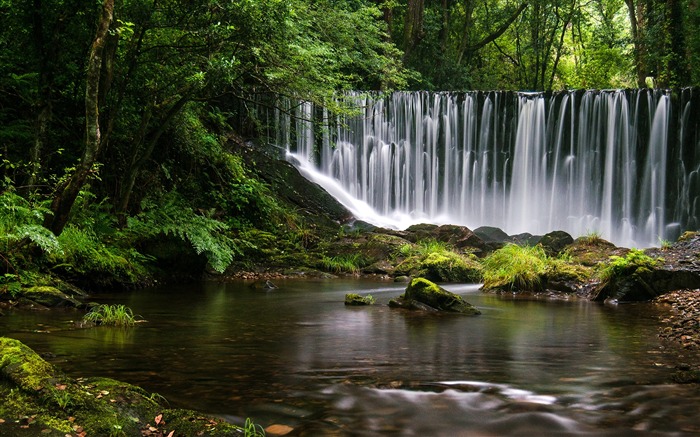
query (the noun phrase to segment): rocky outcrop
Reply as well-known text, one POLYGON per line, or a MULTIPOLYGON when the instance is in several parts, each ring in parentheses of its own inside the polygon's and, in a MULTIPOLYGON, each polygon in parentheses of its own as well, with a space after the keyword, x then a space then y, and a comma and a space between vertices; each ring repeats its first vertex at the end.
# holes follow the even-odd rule
POLYGON ((594 300, 601 301, 613 299, 619 302, 638 301, 647 301, 672 291, 684 289, 695 289, 700 288, 700 233, 687 233, 672 245, 657 249, 649 249, 644 253, 654 260, 653 265, 633 266, 617 275, 602 283, 594 296, 594 300))
POLYGON ((390 301, 389 304, 391 307, 434 312, 440 311, 458 313, 472 315, 476 315, 481 313, 477 308, 462 299, 462 297, 448 291, 436 284, 424 278, 414 278, 407 287, 403 295, 390 301))
POLYGON ((280 156, 265 152, 261 148, 238 144, 238 152, 245 160, 247 165, 256 172, 261 179, 270 184, 271 188, 280 198, 303 211, 307 212, 309 217, 314 217, 322 221, 328 220, 332 223, 345 223, 354 219, 349 210, 319 185, 310 181, 303 176, 295 166, 285 160, 280 156))
POLYGON ((485 248, 484 241, 468 228, 463 226, 451 225, 418 224, 411 226, 404 231, 404 238, 414 243, 419 241, 432 239, 437 241, 446 243, 458 249, 472 248, 481 251, 485 248))

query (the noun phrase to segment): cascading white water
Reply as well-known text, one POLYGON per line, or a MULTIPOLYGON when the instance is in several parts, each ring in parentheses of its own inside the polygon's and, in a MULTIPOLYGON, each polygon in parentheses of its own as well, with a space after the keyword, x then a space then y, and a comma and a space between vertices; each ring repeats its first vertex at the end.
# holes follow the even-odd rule
MULTIPOLYGON (((473 228, 484 225, 500 227, 510 234, 523 233, 541 234, 560 229, 577 236, 595 232, 619 245, 641 247, 655 245, 683 226, 672 219, 679 216, 687 223, 695 223, 694 208, 668 204, 667 188, 669 161, 668 142, 672 107, 668 94, 614 90, 560 93, 550 97, 539 93, 453 93, 399 92, 380 98, 357 94, 344 95, 362 109, 362 115, 329 121, 327 111, 316 117, 313 106, 303 102, 295 107, 296 123, 282 117, 277 123, 281 131, 295 126, 295 132, 277 134, 302 163, 308 176, 330 177, 350 196, 372 207, 375 212, 355 211, 362 219, 384 226, 404 227, 417 222, 452 223, 473 228), (321 138, 314 137, 313 119, 323 125, 321 138)), ((680 163, 691 170, 673 170, 682 177, 674 203, 697 204, 698 194, 689 194, 685 187, 698 184, 698 163, 680 163)))

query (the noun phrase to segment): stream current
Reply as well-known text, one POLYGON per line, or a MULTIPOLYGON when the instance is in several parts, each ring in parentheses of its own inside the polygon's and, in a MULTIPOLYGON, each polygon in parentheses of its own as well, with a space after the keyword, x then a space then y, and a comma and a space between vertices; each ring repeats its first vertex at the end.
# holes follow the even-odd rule
MULTIPOLYGON (((668 383, 679 353, 661 344, 657 336, 661 310, 649 304, 607 306, 581 301, 534 301, 481 293, 476 285, 446 285, 482 311, 480 316, 421 314, 388 308, 388 300, 401 294, 405 285, 364 280, 294 281, 277 281, 278 290, 255 290, 242 283, 206 283, 156 288, 125 294, 94 296, 100 303, 125 303, 147 322, 130 329, 100 327, 79 329, 73 325, 82 312, 10 312, 0 319, 0 334, 20 339, 72 376, 106 376, 142 386, 167 398, 171 406, 195 409, 241 424, 248 416, 261 425, 282 424, 294 428, 293 436, 415 436, 648 435, 671 436, 700 434, 700 390, 695 386, 668 383), (372 294, 378 304, 368 307, 344 307, 345 293, 372 294)), ((699 358, 685 354, 688 363, 699 358)))

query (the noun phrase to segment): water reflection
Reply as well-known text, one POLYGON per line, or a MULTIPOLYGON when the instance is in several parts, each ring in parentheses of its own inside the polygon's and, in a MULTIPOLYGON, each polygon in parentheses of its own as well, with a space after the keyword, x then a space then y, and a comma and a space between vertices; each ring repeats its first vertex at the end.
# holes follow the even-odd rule
POLYGON ((691 387, 665 385, 670 357, 660 348, 656 335, 657 312, 647 305, 608 307, 586 302, 551 302, 516 300, 481 294, 476 286, 447 286, 481 309, 483 315, 475 317, 411 313, 386 307, 387 300, 402 293, 404 286, 377 282, 336 280, 311 282, 281 281, 275 291, 252 290, 244 284, 201 284, 98 297, 105 303, 125 303, 149 322, 129 330, 104 328, 76 329, 73 322, 80 313, 14 313, 0 319, 3 334, 18 338, 41 352, 55 354, 55 361, 67 372, 83 376, 109 376, 135 383, 165 396, 173 405, 197 409, 231 418, 252 417, 260 423, 284 423, 295 427, 297 435, 519 435, 541 432, 554 435, 647 432, 673 435, 698 431, 689 412, 700 407, 700 396, 691 387), (371 293, 379 304, 371 307, 344 307, 343 298, 347 292, 371 293))

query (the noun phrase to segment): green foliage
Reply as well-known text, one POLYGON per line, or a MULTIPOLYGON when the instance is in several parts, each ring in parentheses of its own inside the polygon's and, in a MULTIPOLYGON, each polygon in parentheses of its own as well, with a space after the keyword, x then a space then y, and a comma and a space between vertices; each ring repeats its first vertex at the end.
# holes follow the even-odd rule
POLYGON ((55 403, 61 410, 67 411, 69 407, 73 405, 74 402, 72 394, 68 391, 64 389, 60 390, 52 386, 49 390, 47 397, 48 397, 47 401, 55 403))
POLYGON ((79 228, 73 225, 68 225, 58 238, 63 252, 46 258, 54 265, 54 270, 79 281, 84 281, 87 277, 91 283, 105 286, 133 284, 137 284, 149 276, 146 264, 151 260, 132 248, 123 248, 103 241, 104 235, 99 235, 91 228, 79 228))
POLYGON ((55 235, 41 225, 45 215, 50 213, 47 209, 39 205, 34 205, 11 190, 6 190, 0 196, 0 250, 10 256, 25 243, 30 242, 35 244, 47 253, 60 253, 60 247, 55 235))
POLYGON ((464 282, 478 282, 481 278, 481 267, 473 256, 467 256, 456 252, 446 243, 431 239, 419 241, 415 244, 406 244, 399 247, 396 255, 404 258, 396 267, 397 273, 415 276, 422 276, 433 281, 464 282))
POLYGON ((36 246, 43 252, 50 255, 61 255, 63 251, 57 238, 52 232, 41 226, 44 216, 49 213, 47 209, 39 205, 34 204, 17 194, 13 190, 9 189, 0 194, 0 293, 8 293, 12 296, 16 295, 27 282, 29 274, 25 269, 30 267, 32 255, 32 246, 36 246))
POLYGON ((136 321, 132 311, 129 307, 120 304, 116 305, 103 304, 93 307, 84 317, 85 321, 99 325, 110 326, 129 327, 134 325, 136 321))
POLYGON ((484 288, 491 289, 521 290, 532 291, 541 291, 545 285, 549 259, 544 250, 541 246, 528 247, 509 244, 494 252, 483 260, 484 269, 483 274, 484 288))
POLYGON ((611 256, 610 261, 599 273, 599 277, 603 282, 607 282, 623 276, 628 276, 634 273, 644 271, 652 271, 658 264, 659 260, 646 255, 642 250, 632 248, 624 257, 616 256, 611 256))
POLYGON ((351 254, 343 254, 331 257, 322 256, 320 263, 323 269, 337 273, 351 273, 355 274, 359 273, 360 269, 365 265, 365 261, 362 255, 357 253, 351 254))
POLYGON ((603 241, 600 232, 596 231, 590 231, 586 234, 578 238, 578 240, 583 244, 589 245, 593 245, 603 241))
POLYGON ((244 426, 244 437, 265 437, 266 434, 264 430, 261 425, 255 424, 250 418, 246 418, 244 426))
POLYGON ((239 248, 231 238, 224 233, 228 228, 225 224, 211 217, 211 212, 204 211, 197 213, 174 191, 157 200, 146 199, 142 204, 143 211, 135 217, 130 217, 127 221, 129 231, 140 238, 154 238, 160 235, 174 236, 190 244, 196 253, 205 255, 210 265, 215 271, 223 272, 233 260, 234 253, 240 253, 239 248))

